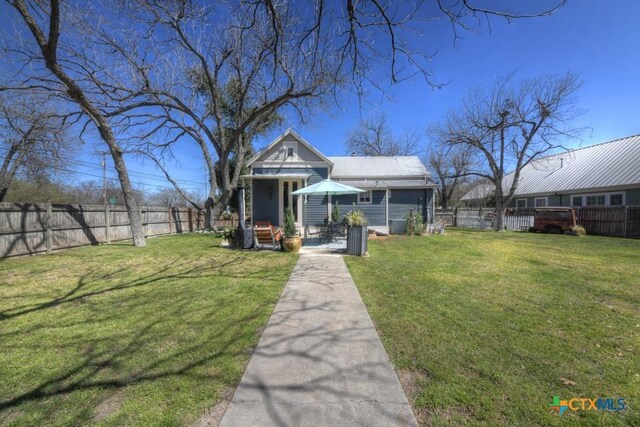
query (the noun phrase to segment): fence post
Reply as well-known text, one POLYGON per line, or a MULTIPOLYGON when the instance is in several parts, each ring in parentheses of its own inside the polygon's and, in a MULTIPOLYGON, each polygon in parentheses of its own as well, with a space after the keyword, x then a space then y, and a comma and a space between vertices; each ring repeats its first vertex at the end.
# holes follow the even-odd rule
POLYGON ((110 209, 108 204, 106 205, 105 206, 105 233, 106 243, 110 245, 110 209))
POLYGON ((457 227, 458 208, 457 206, 454 208, 453 215, 453 226, 456 227, 457 227))
POLYGON ((169 234, 173 234, 172 214, 172 207, 169 207, 168 210, 168 220, 169 230, 169 234))
POLYGON ((143 235, 145 238, 147 234, 145 230, 143 214, 142 206, 139 206, 139 215, 142 229, 143 233, 143 235))
POLYGON ((51 224, 52 218, 52 205, 49 200, 46 205, 46 218, 45 222, 46 228, 46 252, 51 254, 52 250, 52 228, 51 224))
POLYGON ((628 236, 628 207, 629 206, 625 205, 624 214, 624 237, 627 238, 628 236))
POLYGON ((189 232, 192 232, 193 230, 193 213, 191 208, 188 208, 187 212, 188 214, 188 220, 189 232))

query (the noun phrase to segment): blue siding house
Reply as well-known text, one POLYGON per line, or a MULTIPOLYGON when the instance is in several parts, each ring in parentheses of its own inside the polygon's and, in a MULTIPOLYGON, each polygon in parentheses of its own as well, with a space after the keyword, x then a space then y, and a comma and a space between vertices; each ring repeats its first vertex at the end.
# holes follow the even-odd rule
MULTIPOLYGON (((550 206, 580 207, 585 206, 640 206, 640 135, 631 136, 555 154, 537 159, 523 168, 511 204, 512 208, 530 208, 550 206)), ((461 198, 461 202, 469 206, 479 206, 495 192, 493 184, 481 183, 461 198)), ((514 176, 512 172, 503 179, 503 187, 506 191, 511 187, 514 176)))
POLYGON ((311 227, 324 224, 330 216, 332 204, 339 203, 343 215, 355 205, 365 213, 369 222, 369 227, 388 234, 390 222, 396 219, 402 219, 411 211, 422 214, 425 223, 433 222, 435 184, 430 181, 430 176, 424 164, 415 156, 371 157, 326 157, 298 134, 289 129, 249 161, 250 173, 242 176, 244 186, 251 188, 250 216, 253 224, 259 221, 268 221, 272 224, 282 226, 284 217, 284 209, 290 206, 299 227, 306 225, 311 227), (292 192, 328 178, 367 191, 356 195, 326 196, 292 196, 292 192))

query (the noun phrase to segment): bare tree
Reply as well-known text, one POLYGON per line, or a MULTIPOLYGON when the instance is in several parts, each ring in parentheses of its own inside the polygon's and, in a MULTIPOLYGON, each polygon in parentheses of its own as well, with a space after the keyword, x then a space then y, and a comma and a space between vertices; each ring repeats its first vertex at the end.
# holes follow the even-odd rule
POLYGON ((466 98, 460 110, 450 112, 444 123, 433 129, 439 140, 450 147, 472 150, 472 164, 466 175, 485 178, 495 186, 496 217, 495 226, 497 231, 503 230, 505 209, 511 201, 518 186, 522 169, 544 155, 566 149, 564 144, 568 139, 578 137, 582 129, 572 126, 571 122, 583 112, 577 105, 574 95, 581 83, 576 74, 568 73, 564 75, 547 75, 515 83, 511 76, 500 80, 488 91, 479 89, 466 98))
POLYGON ((66 136, 66 126, 64 117, 54 110, 53 106, 48 106, 42 100, 32 96, 24 97, 12 97, 0 96, 0 202, 3 201, 9 188, 15 177, 19 174, 24 178, 39 182, 49 181, 54 177, 63 175, 64 160, 71 154, 71 145, 66 136))
MULTIPOLYGON (((228 203, 242 173, 247 151, 255 137, 273 124, 274 115, 286 109, 298 112, 303 119, 310 109, 339 96, 339 90, 348 84, 362 94, 367 84, 379 87, 371 72, 381 63, 388 67, 391 83, 419 74, 433 86, 429 59, 413 35, 432 11, 421 2, 365 1, 330 2, 319 0, 309 3, 289 1, 247 0, 236 4, 220 2, 134 0, 129 2, 60 3, 56 1, 5 0, 14 7, 36 41, 37 49, 11 48, 37 69, 44 65, 49 74, 35 72, 33 77, 24 78, 15 89, 35 87, 68 100, 79 106, 82 117, 89 119, 110 149, 124 194, 136 246, 144 244, 142 230, 123 155, 127 147, 121 142, 134 137, 145 152, 153 152, 156 158, 174 155, 186 140, 196 144, 203 154, 209 181, 209 195, 206 204, 210 225, 228 203), (216 179, 215 168, 216 160, 220 170, 220 179, 216 179)), ((565 2, 558 0, 557 5, 549 9, 523 13, 476 8, 465 1, 452 3, 438 2, 438 12, 448 18, 454 32, 478 28, 481 18, 495 16, 510 19, 547 15, 565 2)))
POLYGON ((62 8, 58 0, 47 2, 25 2, 25 0, 6 0, 13 6, 28 29, 36 44, 35 48, 17 36, 11 50, 25 62, 22 69, 20 84, 16 86, 6 85, 3 90, 21 91, 26 90, 37 90, 50 95, 56 95, 77 105, 81 109, 76 116, 77 120, 84 115, 95 127, 100 137, 107 145, 112 156, 124 197, 124 202, 129 215, 134 246, 142 246, 146 244, 139 211, 134 195, 124 159, 124 149, 118 141, 109 117, 101 107, 105 104, 113 105, 132 96, 120 82, 125 79, 109 66, 109 52, 99 50, 99 46, 93 45, 91 38, 92 32, 73 31, 75 25, 89 20, 87 16, 81 14, 81 9, 90 7, 75 8, 66 4, 62 8), (26 70, 35 70, 32 75, 23 76, 26 70), (39 70, 43 65, 49 74, 39 70))
MULTIPOLYGON (((196 144, 202 152, 208 176, 209 192, 205 205, 209 227, 228 204, 237 185, 254 138, 275 124, 274 117, 286 109, 298 112, 303 120, 312 107, 320 105, 331 96, 338 97, 338 89, 350 83, 361 93, 366 82, 378 86, 370 77, 372 67, 379 62, 389 64, 391 81, 396 82, 417 73, 423 76, 428 84, 432 84, 428 58, 410 46, 408 34, 413 32, 412 24, 420 21, 421 3, 378 1, 355 2, 348 0, 345 5, 318 0, 310 4, 290 1, 274 2, 267 0, 240 1, 237 6, 204 4, 189 1, 157 2, 140 0, 133 2, 136 19, 146 28, 151 42, 146 48, 147 52, 155 48, 158 53, 147 56, 164 59, 162 66, 146 67, 138 60, 136 68, 145 84, 146 100, 111 111, 112 117, 119 117, 121 126, 139 129, 135 134, 146 153, 153 152, 156 159, 161 160, 174 155, 186 140, 196 144)), ((465 4, 461 6, 439 4, 440 10, 449 18, 453 28, 470 29, 478 16, 498 15, 508 19, 548 14, 548 9, 530 15, 477 9, 465 4)), ((172 183, 177 182, 163 169, 172 183)))
POLYGON ((368 119, 364 120, 355 128, 350 131, 347 136, 346 149, 349 154, 364 156, 402 156, 417 155, 420 151, 422 142, 420 133, 415 129, 405 129, 402 134, 397 135, 393 133, 389 126, 387 116, 383 113, 368 119))
MULTIPOLYGON (((188 200, 174 188, 164 188, 147 194, 145 203, 150 206, 177 207, 190 207, 192 206, 188 200)), ((185 194, 192 200, 198 200, 198 195, 194 192, 190 191, 185 194)))
POLYGON ((442 209, 448 209, 452 203, 456 204, 462 196, 461 191, 461 184, 465 183, 468 172, 471 165, 472 155, 471 151, 466 147, 460 147, 450 148, 441 144, 436 143, 431 147, 427 157, 426 162, 431 170, 433 178, 438 186, 438 195, 442 209))

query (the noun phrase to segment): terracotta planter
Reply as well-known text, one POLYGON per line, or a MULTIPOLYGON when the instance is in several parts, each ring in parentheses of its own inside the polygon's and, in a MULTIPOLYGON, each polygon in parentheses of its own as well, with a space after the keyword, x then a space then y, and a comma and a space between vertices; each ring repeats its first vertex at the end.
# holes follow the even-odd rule
POLYGON ((300 251, 301 245, 301 241, 300 237, 285 237, 283 241, 283 246, 285 251, 287 252, 291 252, 296 253, 300 251))

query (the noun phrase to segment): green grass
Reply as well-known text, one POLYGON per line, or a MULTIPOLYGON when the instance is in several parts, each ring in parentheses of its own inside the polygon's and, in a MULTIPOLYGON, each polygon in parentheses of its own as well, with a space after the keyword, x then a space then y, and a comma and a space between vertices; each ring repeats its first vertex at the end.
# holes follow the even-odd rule
POLYGON ((442 235, 370 241, 370 258, 349 257, 346 261, 421 424, 428 425, 640 425, 640 240, 505 232, 507 233, 454 230, 442 235), (619 413, 600 411, 567 411, 561 417, 548 411, 554 395, 564 398, 624 397, 629 409, 619 413))
POLYGON ((146 248, 135 248, 126 243, 66 250, 52 255, 0 260, 0 425, 84 425, 89 424, 184 425, 195 421, 209 410, 236 386, 262 330, 297 259, 296 255, 266 251, 229 251, 219 247, 220 240, 208 235, 184 235, 150 239, 146 248))

